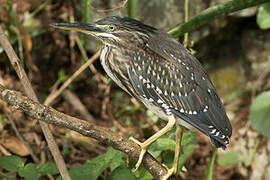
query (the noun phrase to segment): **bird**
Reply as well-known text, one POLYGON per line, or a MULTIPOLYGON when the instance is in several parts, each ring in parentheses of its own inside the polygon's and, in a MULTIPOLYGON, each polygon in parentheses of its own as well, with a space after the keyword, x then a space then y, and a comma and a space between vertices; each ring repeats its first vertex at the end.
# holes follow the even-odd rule
POLYGON ((103 43, 101 50, 100 61, 105 71, 114 82, 126 92, 140 101, 151 111, 157 115, 161 119, 168 121, 167 125, 144 142, 131 138, 141 149, 140 155, 135 167, 136 170, 141 164, 148 147, 160 137, 169 131, 175 126, 177 127, 176 136, 176 142, 174 162, 172 168, 168 169, 167 174, 163 176, 164 180, 177 173, 178 158, 181 151, 181 142, 183 131, 183 127, 190 129, 197 129, 210 138, 211 143, 217 148, 221 148, 226 149, 232 134, 232 127, 223 105, 211 80, 200 62, 182 44, 165 32, 156 28, 129 17, 109 16, 92 23, 53 23, 51 26, 65 30, 71 30, 84 33, 95 37, 103 43))

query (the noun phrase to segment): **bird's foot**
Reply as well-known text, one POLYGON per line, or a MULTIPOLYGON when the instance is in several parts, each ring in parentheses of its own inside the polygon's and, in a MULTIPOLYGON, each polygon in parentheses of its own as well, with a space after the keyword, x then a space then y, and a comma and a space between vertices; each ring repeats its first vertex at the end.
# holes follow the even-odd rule
POLYGON ((144 156, 146 152, 149 145, 149 143, 142 143, 135 139, 135 138, 132 137, 128 138, 140 146, 141 150, 138 161, 137 162, 135 166, 135 169, 132 171, 134 172, 138 169, 142 162, 144 156))
POLYGON ((167 169, 167 173, 160 179, 162 180, 166 180, 173 175, 176 175, 177 173, 177 166, 175 165, 173 165, 173 167, 169 169, 165 164, 161 164, 167 169))
POLYGON ((172 168, 170 169, 168 169, 167 174, 166 174, 160 179, 162 180, 166 180, 174 174, 174 169, 172 168))

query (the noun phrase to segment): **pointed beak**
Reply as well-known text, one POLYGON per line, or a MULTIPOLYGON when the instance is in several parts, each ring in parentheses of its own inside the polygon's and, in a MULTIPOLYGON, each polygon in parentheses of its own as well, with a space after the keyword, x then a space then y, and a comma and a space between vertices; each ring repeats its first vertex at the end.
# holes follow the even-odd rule
POLYGON ((99 27, 98 29, 95 24, 91 24, 77 23, 52 23, 54 24, 49 24, 53 27, 60 29, 74 31, 80 32, 93 35, 97 33, 100 33, 102 31, 99 27))

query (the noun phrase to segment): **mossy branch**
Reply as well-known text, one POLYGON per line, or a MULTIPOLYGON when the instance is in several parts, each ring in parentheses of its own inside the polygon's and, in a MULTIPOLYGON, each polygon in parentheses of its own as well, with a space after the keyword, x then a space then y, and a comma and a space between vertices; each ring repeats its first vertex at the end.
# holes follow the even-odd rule
POLYGON ((178 37, 183 35, 184 33, 189 32, 190 32, 207 23, 213 20, 221 17, 234 12, 244 9, 254 6, 262 4, 268 2, 270 2, 270 0, 233 0, 223 3, 222 3, 216 6, 211 7, 203 11, 196 16, 191 19, 187 23, 181 24, 169 31, 168 33, 174 37, 178 37))

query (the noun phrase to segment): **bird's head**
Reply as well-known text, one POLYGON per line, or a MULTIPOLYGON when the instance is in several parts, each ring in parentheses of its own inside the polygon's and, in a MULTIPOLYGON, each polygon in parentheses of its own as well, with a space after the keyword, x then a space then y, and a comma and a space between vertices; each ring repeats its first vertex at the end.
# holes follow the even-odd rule
POLYGON ((143 41, 147 40, 149 36, 158 30, 150 26, 144 24, 134 19, 126 17, 122 18, 117 16, 110 16, 112 17, 107 17, 96 22, 90 24, 82 23, 58 23, 50 24, 54 27, 66 30, 71 30, 85 33, 96 37, 102 41, 107 44, 113 45, 117 45, 125 43, 143 43, 143 41))

